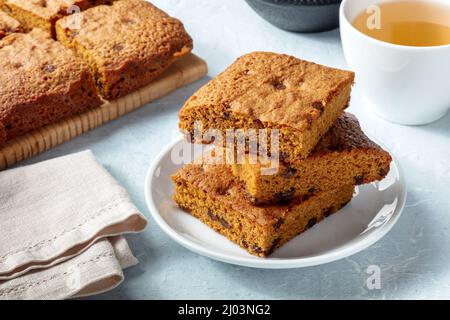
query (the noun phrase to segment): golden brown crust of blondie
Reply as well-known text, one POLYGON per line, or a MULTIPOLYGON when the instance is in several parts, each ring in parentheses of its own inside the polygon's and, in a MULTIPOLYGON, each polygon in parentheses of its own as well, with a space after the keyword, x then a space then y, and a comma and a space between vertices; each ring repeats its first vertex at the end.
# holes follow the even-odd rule
POLYGON ((191 37, 188 35, 180 21, 171 17, 148 2, 139 0, 115 1, 112 6, 98 6, 87 10, 79 14, 64 18, 58 21, 56 26, 57 38, 66 46, 74 49, 76 53, 87 61, 93 71, 100 93, 107 99, 117 98, 146 85, 170 66, 175 60, 191 51, 193 46, 191 37), (72 31, 69 27, 74 19, 81 19, 81 29, 72 31))
POLYGON ((317 156, 321 153, 327 153, 338 150, 367 149, 373 149, 383 153, 388 153, 368 137, 364 133, 356 116, 348 112, 344 112, 333 125, 327 133, 316 146, 314 151, 314 155, 317 156))
POLYGON ((351 184, 364 184, 383 179, 388 174, 392 159, 389 153, 368 138, 362 130, 356 117, 349 113, 344 113, 334 124, 330 130, 322 139, 308 158, 290 163, 281 162, 278 171, 272 175, 264 175, 262 169, 265 167, 260 164, 251 164, 246 157, 246 163, 240 164, 231 164, 234 175, 242 181, 249 201, 256 204, 273 203, 320 192, 337 188, 351 184))
POLYGON ((321 108, 326 109, 329 102, 343 87, 352 84, 355 76, 352 72, 327 67, 286 55, 267 52, 254 52, 241 57, 224 72, 198 91, 185 105, 184 109, 185 113, 199 106, 209 106, 228 105, 231 113, 239 114, 266 123, 272 123, 276 126, 289 126, 301 132, 307 129, 310 122, 315 120, 321 116, 321 108), (314 105, 322 103, 322 107, 314 105))
POLYGON ((5 4, 8 6, 14 6, 22 8, 22 9, 31 13, 38 17, 42 18, 49 21, 53 19, 62 13, 69 8, 74 5, 78 6, 83 9, 87 8, 90 4, 90 0, 5 0, 5 4))
POLYGON ((6 143, 7 136, 6 134, 6 130, 3 124, 3 123, 0 122, 0 147, 6 143))
POLYGON ((97 94, 92 75, 87 65, 73 54, 73 52, 52 39, 43 31, 39 29, 35 29, 26 34, 17 33, 0 40, 0 84, 0 121, 6 130, 8 140, 25 133, 33 129, 41 127, 59 120, 100 106, 103 102, 97 94))
POLYGON ((26 32, 30 31, 34 28, 41 28, 54 37, 54 23, 60 18, 72 14, 78 10, 83 10, 96 5, 112 2, 109 0, 4 0, 4 6, 10 14, 20 22, 26 32))
POLYGON ((247 202, 239 182, 233 178, 229 167, 225 165, 214 164, 208 165, 191 164, 185 166, 172 177, 177 187, 174 198, 178 205, 218 232, 219 232, 238 244, 252 254, 264 257, 270 254, 277 248, 312 226, 324 218, 340 209, 352 199, 354 186, 347 186, 337 190, 329 191, 307 198, 301 199, 282 205, 273 206, 257 207, 247 202))
POLYGON ((281 130, 280 147, 291 159, 305 158, 346 107, 349 101, 351 87, 354 80, 354 73, 327 67, 286 55, 267 52, 255 52, 242 56, 226 70, 199 90, 186 102, 179 115, 180 121, 180 128, 188 133, 192 132, 195 121, 200 121, 205 129, 235 129, 264 128, 281 130))
MULTIPOLYGON (((19 22, 4 12, 0 10, 0 39, 12 33, 20 32, 23 30, 22 29, 19 22)), ((1 4, 0 2, 0 6, 1 8, 1 4)))

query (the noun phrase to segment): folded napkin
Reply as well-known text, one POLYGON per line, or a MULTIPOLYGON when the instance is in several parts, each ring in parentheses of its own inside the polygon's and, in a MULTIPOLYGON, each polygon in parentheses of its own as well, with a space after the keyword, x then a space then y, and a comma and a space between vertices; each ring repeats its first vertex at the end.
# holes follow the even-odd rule
POLYGON ((132 203, 127 193, 97 161, 90 151, 86 151, 24 167, 0 172, 0 299, 58 299, 95 294, 116 287, 123 279, 122 269, 137 263, 124 239, 119 235, 142 231, 147 223, 145 218, 132 203))

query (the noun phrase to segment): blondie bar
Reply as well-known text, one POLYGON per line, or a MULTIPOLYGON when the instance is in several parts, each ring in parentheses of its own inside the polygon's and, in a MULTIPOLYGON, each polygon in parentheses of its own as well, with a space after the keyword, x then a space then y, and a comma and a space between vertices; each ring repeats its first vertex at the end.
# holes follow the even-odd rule
POLYGON ((269 165, 261 161, 257 163, 251 162, 248 154, 244 159, 244 163, 236 163, 230 164, 234 175, 242 182, 248 200, 253 203, 258 204, 282 202, 298 197, 338 188, 352 184, 359 185, 383 179, 389 171, 392 159, 389 153, 368 138, 362 130, 355 116, 345 112, 335 123, 330 130, 321 140, 313 152, 308 158, 288 163, 280 162, 278 169, 272 175, 270 170, 262 170, 269 165))
POLYGON ((22 29, 19 22, 4 12, 0 10, 0 39, 10 34, 18 32, 21 32, 22 29))
POLYGON ((287 204, 260 207, 252 205, 246 200, 240 184, 232 175, 229 166, 217 164, 191 164, 185 166, 172 177, 176 187, 174 198, 179 206, 218 232, 247 250, 251 254, 263 257, 270 255, 273 251, 326 217, 342 208, 351 200, 354 190, 354 186, 346 186, 339 189, 323 192, 313 196, 295 200, 287 204))
POLYGON ((34 28, 40 28, 46 31, 50 35, 54 36, 54 26, 56 21, 60 18, 99 4, 110 3, 110 0, 3 0, 3 7, 16 19, 21 23, 26 32, 30 31, 34 28))
POLYGON ((56 27, 57 39, 67 47, 71 48, 89 64, 94 74, 99 92, 105 99, 114 99, 125 95, 148 84, 170 66, 174 61, 192 50, 192 40, 185 30, 182 23, 178 20, 171 17, 148 2, 139 0, 115 1, 111 6, 101 5, 62 19, 57 22, 56 27), (69 27, 74 19, 80 19, 80 29, 74 31, 69 27))
POLYGON ((71 51, 49 37, 49 35, 40 29, 35 29, 28 33, 16 33, 4 38, 0 42, 0 122, 6 133, 6 141, 29 131, 55 122, 59 120, 100 106, 103 102, 97 94, 93 77, 87 65, 71 51))
POLYGON ((218 130, 225 136, 227 129, 267 129, 267 136, 271 137, 273 129, 278 129, 279 137, 279 153, 287 160, 291 161, 306 157, 347 106, 350 98, 351 87, 354 81, 354 73, 327 67, 301 60, 291 56, 266 52, 254 52, 241 57, 225 71, 196 92, 185 104, 179 113, 180 127, 185 133, 193 135, 196 123, 200 124, 203 133, 213 129, 218 130))

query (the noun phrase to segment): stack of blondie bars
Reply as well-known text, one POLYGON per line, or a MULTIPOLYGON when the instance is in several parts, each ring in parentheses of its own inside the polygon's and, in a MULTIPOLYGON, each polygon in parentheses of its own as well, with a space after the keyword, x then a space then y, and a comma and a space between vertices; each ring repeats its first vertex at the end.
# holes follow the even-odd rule
POLYGON ((383 179, 390 169, 391 156, 363 133, 355 116, 344 111, 349 103, 354 76, 352 72, 322 66, 286 55, 264 52, 254 52, 240 58, 224 72, 203 87, 188 100, 180 112, 180 127, 192 141, 196 130, 203 134, 202 139, 192 142, 214 143, 213 150, 204 155, 203 159, 186 165, 172 176, 176 186, 174 198, 178 205, 252 254, 263 257, 270 255, 273 251, 326 217, 338 211, 352 200, 355 186, 383 179), (244 135, 244 155, 239 156, 237 149, 239 138, 234 139, 231 148, 228 144, 230 132, 237 129, 244 132, 255 131, 258 136, 277 138, 276 148, 268 148, 269 143, 263 148, 257 148, 257 158, 252 152, 248 135, 244 135), (221 133, 227 139, 205 139, 211 130, 221 133), (273 167, 275 158, 277 166, 273 167))

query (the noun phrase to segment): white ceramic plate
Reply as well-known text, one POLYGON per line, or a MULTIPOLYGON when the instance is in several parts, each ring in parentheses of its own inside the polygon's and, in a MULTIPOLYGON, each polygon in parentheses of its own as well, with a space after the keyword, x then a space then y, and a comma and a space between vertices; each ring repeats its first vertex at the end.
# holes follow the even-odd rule
POLYGON ((356 194, 352 201, 338 213, 331 216, 278 249, 268 258, 260 258, 249 254, 241 248, 177 207, 171 198, 175 188, 170 178, 182 165, 173 163, 171 155, 173 149, 182 147, 186 142, 179 140, 169 146, 156 158, 148 172, 146 180, 145 192, 147 204, 153 217, 161 228, 174 240, 183 246, 197 253, 223 262, 250 267, 263 268, 296 268, 322 264, 344 258, 365 249, 380 239, 391 229, 398 219, 404 206, 406 198, 406 190, 404 178, 398 163, 395 159, 392 163, 390 173, 383 181, 358 187, 356 194))

